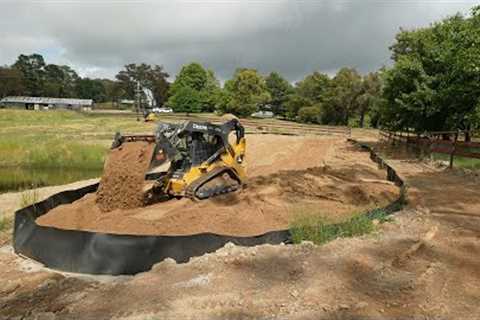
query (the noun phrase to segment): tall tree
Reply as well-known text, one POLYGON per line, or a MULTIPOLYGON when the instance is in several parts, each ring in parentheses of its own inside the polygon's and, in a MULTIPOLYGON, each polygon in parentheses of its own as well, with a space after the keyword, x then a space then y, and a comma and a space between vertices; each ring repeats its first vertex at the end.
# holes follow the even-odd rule
MULTIPOLYGON (((359 125, 362 129, 365 124, 365 118, 366 114, 373 110, 377 110, 379 103, 381 103, 382 86, 382 82, 379 73, 375 72, 376 73, 370 73, 363 77, 359 96, 357 98, 358 110, 359 118, 359 125)), ((373 120, 376 121, 376 119, 373 120)))
POLYGON ((61 66, 53 64, 47 64, 44 69, 45 75, 45 79, 43 91, 43 96, 58 97, 63 98, 70 97, 74 97, 75 93, 75 87, 76 83, 79 79, 79 77, 75 71, 68 66, 63 65, 61 66))
POLYGON ((7 96, 13 96, 22 95, 25 89, 23 75, 18 69, 5 66, 6 67, 0 67, 0 98, 7 96))
POLYGON ((312 104, 321 103, 325 100, 327 91, 329 90, 331 85, 331 81, 329 77, 325 74, 319 72, 315 72, 312 74, 307 76, 301 81, 296 84, 296 94, 306 99, 310 100, 312 104))
POLYGON ((271 98, 266 86, 265 79, 254 69, 237 69, 232 79, 228 80, 225 84, 224 91, 224 98, 223 103, 218 106, 218 111, 232 113, 241 116, 248 116, 259 109, 259 107, 267 103, 271 98))
POLYGON ((357 112, 358 106, 358 98, 361 93, 362 79, 360 75, 355 69, 347 68, 341 68, 333 79, 332 78, 331 86, 324 101, 322 111, 322 122, 324 123, 342 125, 349 125, 350 118, 357 112))
POLYGON ((170 92, 170 97, 167 103, 170 106, 177 112, 202 112, 213 111, 215 107, 217 92, 219 89, 219 84, 213 72, 214 71, 207 70, 200 64, 196 62, 183 66, 171 87, 170 92), (184 97, 184 95, 188 95, 188 97, 184 97))
POLYGON ((43 91, 45 79, 45 62, 43 57, 39 54, 23 55, 22 53, 18 58, 13 67, 19 70, 23 75, 25 87, 25 95, 32 96, 43 96, 43 91))
POLYGON ((293 93, 293 88, 291 84, 283 78, 276 72, 271 72, 265 79, 267 89, 270 94, 271 98, 269 102, 272 107, 272 111, 277 115, 286 116, 286 102, 289 95, 293 93))
POLYGON ((140 93, 145 101, 147 97, 151 99, 154 105, 162 105, 167 97, 168 83, 167 78, 170 76, 164 71, 162 66, 156 65, 153 66, 143 63, 141 64, 129 64, 125 66, 123 70, 116 75, 116 79, 120 82, 127 98, 134 99, 136 95, 137 87, 137 83, 140 87, 140 93))
POLYGON ((383 125, 393 129, 403 129, 412 128, 418 132, 463 129, 469 129, 480 126, 478 118, 478 112, 480 97, 480 41, 480 7, 474 7, 469 18, 458 14, 433 24, 429 27, 410 31, 401 30, 397 36, 395 44, 391 48, 395 65, 385 73, 385 86, 383 92, 387 103, 382 113, 382 121, 383 125))
POLYGON ((87 99, 92 99, 96 102, 105 102, 107 98, 104 85, 101 79, 95 79, 83 78, 78 80, 76 84, 76 88, 75 88, 78 98, 87 99))

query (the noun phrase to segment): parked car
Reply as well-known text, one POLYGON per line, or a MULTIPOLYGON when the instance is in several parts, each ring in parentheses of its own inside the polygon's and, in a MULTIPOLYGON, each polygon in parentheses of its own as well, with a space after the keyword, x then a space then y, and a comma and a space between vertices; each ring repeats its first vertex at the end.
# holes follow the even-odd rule
POLYGON ((270 111, 259 111, 252 114, 251 115, 252 117, 257 118, 272 118, 274 117, 274 113, 270 111))
POLYGON ((171 113, 174 111, 170 108, 166 108, 164 107, 160 108, 156 107, 158 108, 153 108, 152 111, 156 113, 171 113))

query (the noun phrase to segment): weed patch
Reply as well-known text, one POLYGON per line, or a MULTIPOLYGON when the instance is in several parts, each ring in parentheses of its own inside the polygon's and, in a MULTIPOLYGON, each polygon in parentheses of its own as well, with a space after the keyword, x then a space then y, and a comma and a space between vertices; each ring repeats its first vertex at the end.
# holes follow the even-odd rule
POLYGON ((24 191, 21 195, 20 203, 19 204, 21 208, 24 208, 34 204, 38 202, 39 200, 39 194, 38 190, 37 190, 33 189, 35 190, 30 190, 24 191))
POLYGON ((4 216, 1 216, 0 214, 0 232, 4 231, 8 228, 10 224, 8 219, 4 216))
POLYGON ((335 224, 330 224, 325 218, 316 216, 300 216, 291 223, 290 231, 292 235, 292 239, 294 243, 300 243, 303 241, 311 241, 317 244, 323 244, 340 237, 351 237, 358 236, 370 233, 375 230, 375 226, 370 218, 366 215, 357 215, 344 222, 335 224))

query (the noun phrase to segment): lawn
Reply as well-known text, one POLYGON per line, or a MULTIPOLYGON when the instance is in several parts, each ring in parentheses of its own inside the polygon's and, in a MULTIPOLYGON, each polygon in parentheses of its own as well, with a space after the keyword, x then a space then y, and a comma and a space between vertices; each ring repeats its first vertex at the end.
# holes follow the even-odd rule
POLYGON ((105 155, 116 131, 132 133, 152 133, 155 124, 140 122, 130 115, 96 115, 80 113, 72 111, 33 111, 0 109, 0 192, 49 185, 65 183, 98 176, 101 172, 105 155))

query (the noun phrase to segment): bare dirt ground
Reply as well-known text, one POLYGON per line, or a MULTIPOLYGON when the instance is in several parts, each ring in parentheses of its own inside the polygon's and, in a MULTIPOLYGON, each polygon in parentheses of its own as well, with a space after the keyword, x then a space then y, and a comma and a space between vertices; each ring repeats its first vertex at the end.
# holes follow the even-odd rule
MULTIPOLYGON (((88 195, 72 204, 60 206, 37 220, 37 224, 67 229, 79 229, 121 234, 180 235, 208 232, 226 235, 249 236, 259 235, 270 231, 287 229, 292 218, 299 214, 321 214, 333 221, 337 221, 372 208, 384 206, 398 198, 398 189, 392 184, 385 180, 385 172, 377 168, 366 153, 354 148, 342 138, 297 137, 266 135, 249 135, 246 161, 249 179, 247 188, 239 192, 203 201, 193 201, 189 199, 172 200, 145 207, 107 212, 95 204, 103 193, 108 192, 119 195, 118 186, 138 186, 142 189, 142 170, 135 181, 126 180, 123 166, 132 162, 127 159, 115 168, 122 174, 112 176, 122 179, 115 182, 110 190, 102 187, 98 193, 88 195)), ((120 204, 133 197, 123 197, 112 202, 120 204)), ((102 178, 102 183, 110 178, 108 170, 102 178)), ((106 169, 115 167, 108 160, 106 169)), ((115 158, 120 155, 112 154, 115 158)), ((133 158, 137 157, 133 151, 133 158)))
POLYGON ((243 248, 228 245, 214 253, 193 259, 188 263, 179 265, 168 260, 158 264, 149 272, 130 277, 94 277, 55 273, 14 255, 8 245, 0 249, 0 319, 255 319, 478 319, 480 314, 480 198, 480 187, 478 182, 460 173, 436 169, 422 163, 409 160, 392 160, 391 164, 408 184, 409 207, 395 215, 392 222, 383 224, 375 234, 353 239, 339 239, 321 247, 310 244, 243 248))

